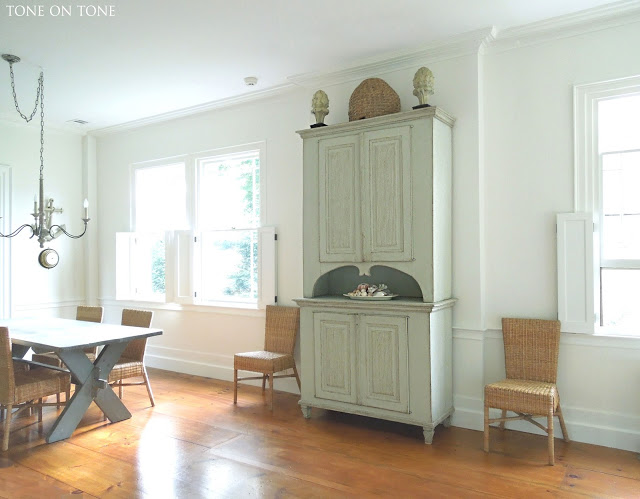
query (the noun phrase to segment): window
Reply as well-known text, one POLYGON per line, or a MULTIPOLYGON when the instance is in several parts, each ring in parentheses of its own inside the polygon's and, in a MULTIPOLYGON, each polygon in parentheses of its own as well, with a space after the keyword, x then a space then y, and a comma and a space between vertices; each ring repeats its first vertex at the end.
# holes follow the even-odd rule
POLYGON ((244 147, 221 150, 164 161, 135 164, 132 168, 132 225, 135 232, 118 234, 117 251, 118 269, 117 282, 118 298, 209 305, 262 306, 275 302, 275 230, 263 226, 264 184, 261 179, 264 173, 264 143, 244 147))
POLYGON ((601 221, 600 238, 600 326, 624 329, 640 326, 640 310, 637 305, 640 293, 640 93, 598 101, 598 149, 601 178, 601 199, 599 217, 601 221))
POLYGON ((576 332, 595 332, 640 336, 640 309, 637 305, 637 298, 640 294, 640 173, 640 77, 580 86, 575 89, 576 119, 575 213, 558 215, 558 276, 559 318, 570 325, 566 330, 576 332))

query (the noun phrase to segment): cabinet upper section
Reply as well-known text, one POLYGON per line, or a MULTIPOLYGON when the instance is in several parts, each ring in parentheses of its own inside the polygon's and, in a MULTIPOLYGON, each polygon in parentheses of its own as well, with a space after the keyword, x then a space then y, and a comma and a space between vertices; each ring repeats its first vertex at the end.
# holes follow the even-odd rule
POLYGON ((303 196, 304 206, 304 290, 306 298, 313 296, 314 285, 323 274, 351 265, 366 275, 375 264, 382 264, 412 276, 418 284, 424 301, 448 299, 451 291, 451 219, 452 117, 438 108, 431 107, 298 132, 304 140, 303 196))

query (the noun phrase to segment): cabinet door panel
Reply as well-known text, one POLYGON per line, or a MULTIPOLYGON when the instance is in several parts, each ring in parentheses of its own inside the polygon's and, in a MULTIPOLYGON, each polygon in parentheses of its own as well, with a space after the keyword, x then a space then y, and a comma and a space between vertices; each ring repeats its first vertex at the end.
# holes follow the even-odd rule
POLYGON ((368 247, 364 249, 366 260, 377 261, 408 261, 412 259, 412 220, 410 146, 410 126, 370 132, 364 134, 364 162, 366 185, 363 190, 364 204, 363 223, 368 247))
POLYGON ((362 318, 359 325, 360 345, 359 349, 360 355, 360 403, 367 406, 397 411, 406 413, 409 409, 408 398, 408 338, 407 317, 372 316, 367 315, 362 318))
POLYGON ((356 262, 362 260, 360 229, 359 148, 357 135, 323 140, 319 142, 319 190, 320 262, 356 262))
POLYGON ((330 313, 319 312, 314 314, 314 333, 315 351, 314 355, 315 369, 315 391, 316 397, 339 401, 356 403, 356 361, 355 352, 356 346, 355 323, 355 316, 350 314, 330 313))

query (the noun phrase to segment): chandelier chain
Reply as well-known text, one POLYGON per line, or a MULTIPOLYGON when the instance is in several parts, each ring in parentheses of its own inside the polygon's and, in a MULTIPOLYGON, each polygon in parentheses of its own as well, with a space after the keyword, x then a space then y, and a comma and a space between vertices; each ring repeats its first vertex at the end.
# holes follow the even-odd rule
MULTIPOLYGON (((41 117, 40 128, 40 175, 43 176, 44 160, 44 102, 44 83, 43 72, 40 73, 39 82, 40 108, 41 110, 40 117, 41 117)), ((37 106, 37 100, 36 102, 36 108, 37 106)))
POLYGON ((41 72, 38 81, 38 86, 34 108, 31 114, 28 118, 20 109, 15 88, 15 79, 13 69, 13 63, 9 62, 10 70, 10 74, 12 91, 15 107, 20 116, 27 122, 30 122, 36 114, 39 101, 42 105, 41 98, 41 93, 43 85, 43 72, 41 72))

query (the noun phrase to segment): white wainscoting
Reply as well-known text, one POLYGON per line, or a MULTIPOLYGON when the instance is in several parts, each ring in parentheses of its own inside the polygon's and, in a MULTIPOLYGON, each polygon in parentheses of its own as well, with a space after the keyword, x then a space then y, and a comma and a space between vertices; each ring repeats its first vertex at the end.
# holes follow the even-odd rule
POLYGON ((60 301, 45 302, 22 304, 14 304, 12 308, 12 318, 33 317, 53 317, 70 318, 72 319, 76 317, 76 307, 86 305, 85 299, 75 299, 60 301))
MULTIPOLYGON (((564 414, 571 440, 639 452, 640 448, 640 397, 636 388, 640 380, 640 338, 615 338, 564 333, 561 338, 558 385, 564 414)), ((474 331, 454 329, 454 412, 452 422, 454 426, 483 431, 483 385, 504 377, 504 357, 501 330, 474 331), (484 373, 478 379, 474 379, 482 364, 484 373)), ((544 434, 541 430, 523 421, 507 423, 507 428, 538 434, 544 434)))

